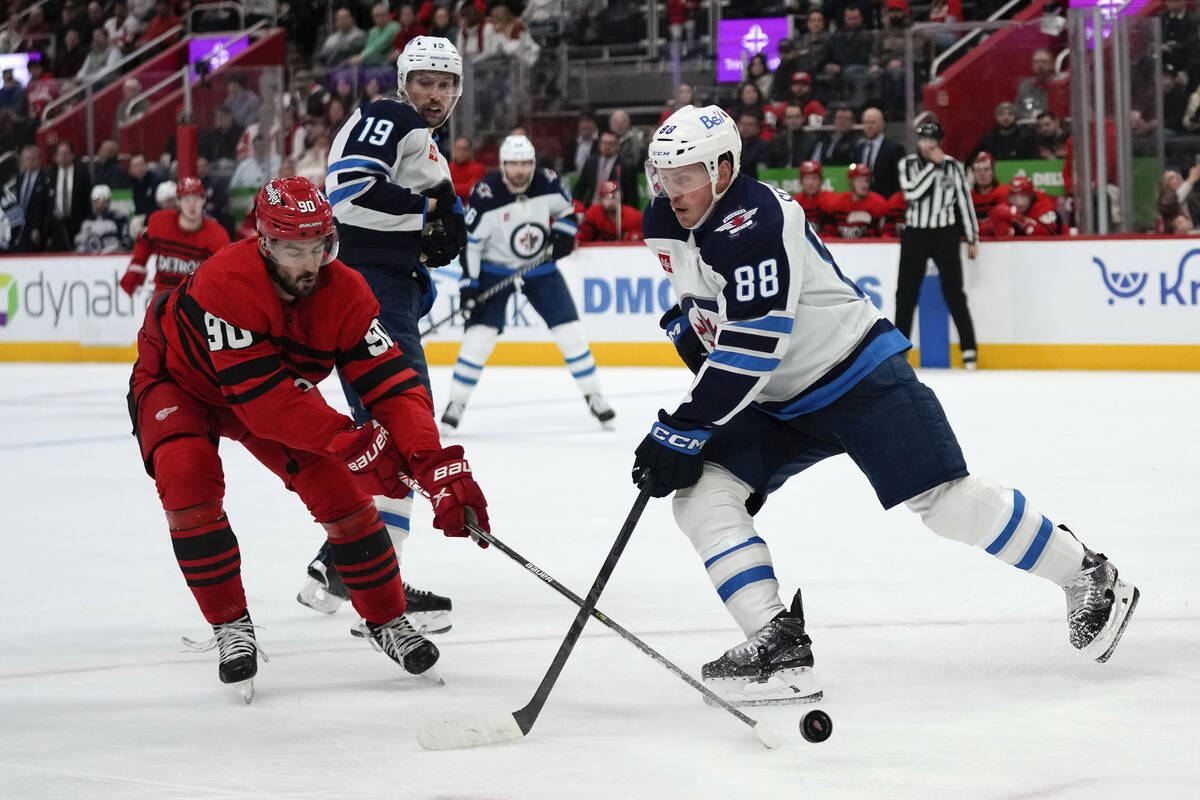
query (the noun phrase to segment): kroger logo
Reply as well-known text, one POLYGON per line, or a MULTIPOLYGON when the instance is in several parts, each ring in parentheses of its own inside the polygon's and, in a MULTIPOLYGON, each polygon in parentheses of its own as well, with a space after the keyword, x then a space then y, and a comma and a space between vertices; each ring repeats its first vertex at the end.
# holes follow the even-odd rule
POLYGON ((17 296, 17 287, 15 277, 10 274, 0 273, 0 327, 7 325, 8 321, 15 315, 18 307, 17 296))
MULTIPOLYGON (((1190 259, 1200 255, 1200 249, 1191 249, 1182 256, 1176 270, 1158 272, 1156 283, 1151 283, 1152 272, 1124 271, 1111 270, 1098 256, 1091 259, 1099 269, 1104 283, 1111 295, 1107 301, 1110 306, 1120 301, 1136 299, 1137 305, 1146 305, 1148 295, 1152 303, 1157 293, 1158 305, 1165 306, 1175 303, 1182 306, 1200 306, 1200 280, 1184 280, 1190 259), (1147 292, 1147 286, 1153 287, 1147 292)), ((1200 272, 1200 267, 1195 271, 1200 272)))

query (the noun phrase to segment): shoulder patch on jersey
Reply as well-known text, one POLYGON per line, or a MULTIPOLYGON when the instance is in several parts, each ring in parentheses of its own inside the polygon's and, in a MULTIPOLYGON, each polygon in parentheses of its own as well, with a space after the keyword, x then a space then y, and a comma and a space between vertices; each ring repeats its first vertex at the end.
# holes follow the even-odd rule
POLYGON ((480 214, 512 202, 513 198, 499 172, 491 172, 478 181, 472 191, 470 198, 470 206, 480 214))

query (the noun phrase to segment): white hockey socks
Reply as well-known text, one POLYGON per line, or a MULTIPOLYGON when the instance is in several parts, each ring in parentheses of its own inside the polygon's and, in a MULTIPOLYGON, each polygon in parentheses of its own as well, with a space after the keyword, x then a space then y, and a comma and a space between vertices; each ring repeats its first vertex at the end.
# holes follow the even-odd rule
POLYGON ((1008 564, 1063 586, 1078 573, 1084 554, 1083 545, 1066 530, 1058 527, 1048 518, 1030 505, 1019 491, 969 476, 942 484, 908 501, 906 505, 921 516, 926 526, 941 536, 981 548, 1008 564))
POLYGON ((562 324, 550 329, 563 355, 566 365, 584 396, 599 393, 600 387, 595 363, 583 324, 577 320, 562 324))
POLYGON ((675 492, 673 507, 676 522, 690 540, 703 561, 711 582, 730 614, 748 637, 765 625, 784 609, 769 550, 764 540, 757 535, 745 504, 750 488, 723 468, 712 464, 706 464, 701 478, 695 485, 675 492))
POLYGON ((450 402, 466 405, 480 378, 485 365, 493 350, 499 334, 498 329, 485 325, 474 325, 465 330, 454 370, 450 390, 450 402))
POLYGON ((385 496, 374 496, 374 501, 391 539, 398 564, 401 560, 402 547, 409 534, 410 529, 414 495, 411 491, 406 498, 398 499, 385 496))

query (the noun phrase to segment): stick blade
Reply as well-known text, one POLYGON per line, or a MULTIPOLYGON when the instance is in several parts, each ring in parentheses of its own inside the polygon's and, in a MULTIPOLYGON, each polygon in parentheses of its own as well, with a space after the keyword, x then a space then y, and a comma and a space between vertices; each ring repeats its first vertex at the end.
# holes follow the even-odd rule
POLYGON ((422 747, 429 750, 439 750, 460 749, 498 743, 522 738, 525 734, 512 713, 448 720, 428 720, 419 724, 417 731, 417 740, 422 747))

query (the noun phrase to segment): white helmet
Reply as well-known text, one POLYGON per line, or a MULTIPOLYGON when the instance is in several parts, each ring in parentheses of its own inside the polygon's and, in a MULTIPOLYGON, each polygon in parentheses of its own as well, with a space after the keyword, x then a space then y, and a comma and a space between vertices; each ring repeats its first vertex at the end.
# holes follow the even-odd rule
POLYGON ((176 196, 177 186, 175 182, 171 181, 163 181, 156 186, 155 193, 155 203, 161 208, 170 206, 176 204, 176 196))
POLYGON ((665 120, 655 133, 650 143, 646 169, 651 192, 657 196, 667 196, 660 170, 702 164, 708 175, 713 194, 713 202, 693 228, 703 224, 725 191, 717 192, 718 166, 721 156, 727 153, 731 154, 732 177, 736 178, 740 170, 741 138, 735 123, 725 111, 715 105, 699 108, 689 105, 681 108, 665 120))
POLYGON ((524 135, 510 135, 504 139, 499 149, 499 161, 502 178, 514 193, 519 193, 528 188, 532 181, 534 171, 531 169, 528 177, 522 184, 518 185, 511 182, 504 168, 505 162, 535 162, 536 154, 533 143, 524 135))
POLYGON ((444 37, 425 36, 421 35, 410 40, 397 59, 398 94, 402 100, 412 103, 406 93, 407 81, 410 73, 420 71, 444 72, 455 76, 455 89, 446 115, 447 120, 462 92, 462 58, 454 44, 444 37))
POLYGON ((90 198, 93 203, 99 200, 110 201, 112 197, 110 186, 103 184, 97 184, 92 188, 90 198))

